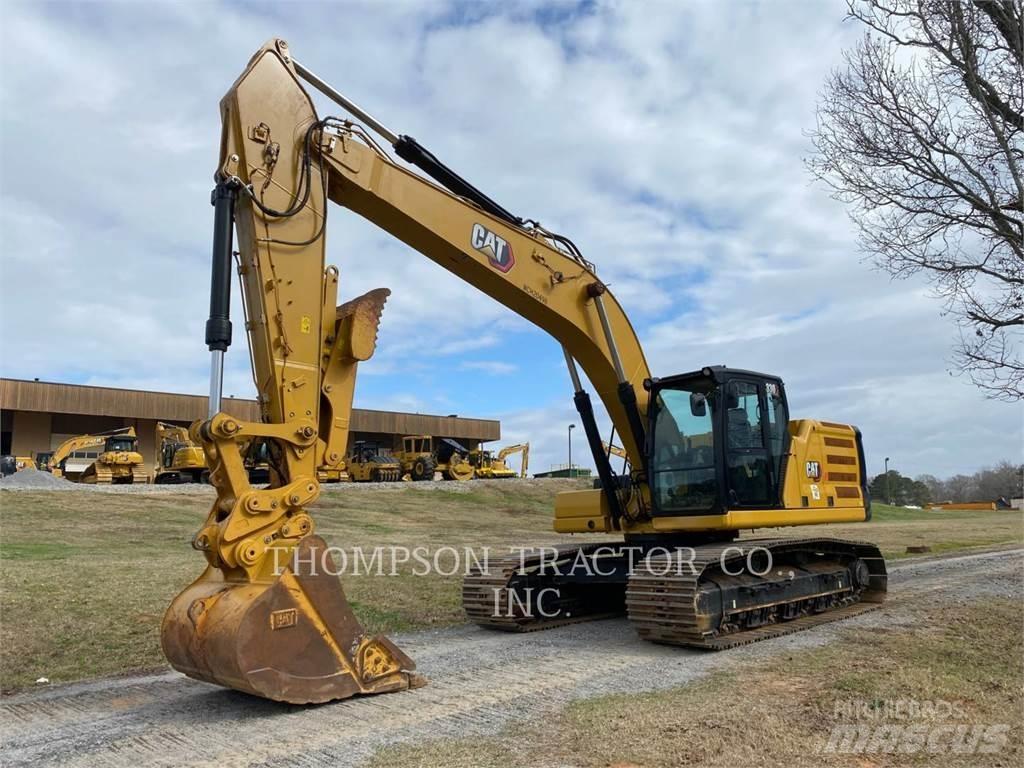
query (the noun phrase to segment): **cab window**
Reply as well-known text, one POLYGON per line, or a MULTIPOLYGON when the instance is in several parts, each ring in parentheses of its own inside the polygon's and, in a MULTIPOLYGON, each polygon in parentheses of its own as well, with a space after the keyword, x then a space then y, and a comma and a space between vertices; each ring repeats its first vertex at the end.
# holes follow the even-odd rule
POLYGON ((651 468, 652 478, 652 489, 657 507, 661 512, 705 510, 714 507, 717 497, 713 418, 716 409, 712 382, 698 381, 683 387, 661 389, 654 398, 654 418, 651 468))
POLYGON ((779 385, 773 382, 765 382, 765 401, 767 405, 768 432, 769 438, 769 451, 773 467, 776 486, 778 488, 782 481, 783 464, 784 454, 787 448, 786 439, 788 432, 788 413, 779 385))
POLYGON ((770 504, 770 476, 762 429, 759 387, 757 383, 744 381, 731 381, 726 386, 726 455, 729 501, 729 507, 765 506, 770 504))
POLYGON ((779 486, 786 443, 788 417, 780 386, 774 382, 733 380, 726 385, 726 453, 729 505, 735 507, 768 507, 776 505, 779 499, 779 486))
POLYGON ((120 452, 129 452, 134 450, 134 440, 131 438, 112 438, 107 441, 105 450, 109 451, 120 452))

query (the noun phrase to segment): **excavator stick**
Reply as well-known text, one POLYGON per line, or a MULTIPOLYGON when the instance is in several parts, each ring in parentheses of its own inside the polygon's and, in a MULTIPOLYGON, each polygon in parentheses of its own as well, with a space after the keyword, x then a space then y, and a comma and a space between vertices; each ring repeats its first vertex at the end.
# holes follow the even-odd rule
POLYGON ((354 696, 403 690, 420 684, 413 661, 386 637, 368 637, 351 610, 339 582, 325 541, 313 534, 300 539, 290 563, 275 578, 257 582, 228 582, 218 569, 210 568, 174 600, 163 621, 162 648, 171 665, 188 676, 273 700, 297 704, 321 703, 354 696))

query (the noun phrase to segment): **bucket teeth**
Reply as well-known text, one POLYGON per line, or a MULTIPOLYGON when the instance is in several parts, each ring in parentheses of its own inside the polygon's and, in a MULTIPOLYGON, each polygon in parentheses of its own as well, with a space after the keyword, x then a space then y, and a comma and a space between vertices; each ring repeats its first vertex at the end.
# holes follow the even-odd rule
POLYGON ((294 704, 320 703, 361 695, 403 690, 423 684, 422 678, 413 674, 415 663, 385 636, 367 636, 347 602, 325 541, 317 536, 307 536, 299 542, 287 567, 264 582, 226 580, 219 569, 210 568, 174 600, 164 618, 161 635, 164 652, 173 667, 191 677, 264 697, 294 704))

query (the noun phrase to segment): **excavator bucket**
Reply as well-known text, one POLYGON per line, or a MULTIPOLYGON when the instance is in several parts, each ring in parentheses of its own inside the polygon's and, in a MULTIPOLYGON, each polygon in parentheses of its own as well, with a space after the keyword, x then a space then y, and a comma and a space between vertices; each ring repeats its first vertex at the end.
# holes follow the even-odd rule
POLYGON ((220 569, 210 567, 174 600, 164 618, 161 631, 163 651, 173 667, 191 677, 271 699, 294 704, 321 703, 359 695, 397 691, 420 686, 426 681, 414 673, 415 663, 387 638, 367 636, 346 600, 324 539, 310 534, 299 541, 287 566, 266 581, 228 582, 220 569))

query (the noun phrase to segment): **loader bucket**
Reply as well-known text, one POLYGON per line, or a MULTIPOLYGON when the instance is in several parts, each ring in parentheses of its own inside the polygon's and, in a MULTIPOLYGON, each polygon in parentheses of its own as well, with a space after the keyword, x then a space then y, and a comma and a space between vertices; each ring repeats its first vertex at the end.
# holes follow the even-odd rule
POLYGON ((274 700, 296 704, 320 703, 361 695, 403 690, 423 684, 423 679, 413 673, 416 664, 386 637, 367 637, 347 602, 324 540, 311 534, 300 540, 288 565, 265 581, 228 581, 220 570, 211 566, 173 601, 162 622, 161 636, 164 653, 174 668, 191 677, 274 700))

